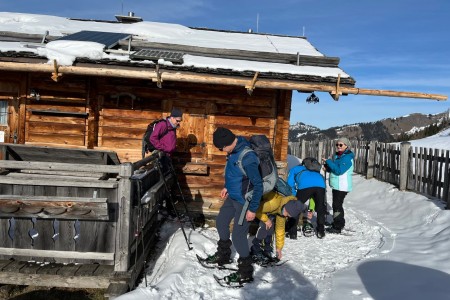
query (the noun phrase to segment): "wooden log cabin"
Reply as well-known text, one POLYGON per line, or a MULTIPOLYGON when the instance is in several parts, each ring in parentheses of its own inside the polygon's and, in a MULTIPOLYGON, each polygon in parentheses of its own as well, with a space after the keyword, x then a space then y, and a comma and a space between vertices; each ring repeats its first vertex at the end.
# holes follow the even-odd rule
MULTIPOLYGON (((248 137, 254 134, 264 134, 270 139, 281 174, 286 165, 289 124, 293 89, 308 92, 325 88, 332 92, 338 88, 353 87, 355 81, 338 67, 339 58, 323 56, 305 38, 252 33, 230 32, 190 28, 178 25, 143 22, 128 24, 109 22, 95 22, 34 15, 32 28, 19 31, 2 24, 0 39, 11 45, 0 50, 0 96, 3 117, 1 127, 4 143, 114 151, 120 162, 135 162, 141 159, 141 139, 148 123, 155 119, 166 117, 174 106, 183 110, 183 122, 177 132, 177 150, 173 159, 184 194, 193 210, 213 216, 220 206, 219 192, 222 187, 225 155, 212 145, 212 134, 218 126, 228 127, 237 134, 248 137), (36 30, 36 22, 47 28, 50 34, 43 35, 36 30), (63 53, 72 46, 72 54, 63 53), (95 54, 86 53, 89 46, 95 54)), ((13 17, 8 13, 4 18, 13 17)))
POLYGON ((127 23, 108 21, 76 20, 58 17, 9 13, 0 13, 0 139, 2 146, 0 165, 0 283, 29 284, 30 278, 38 285, 108 288, 108 296, 117 295, 132 287, 143 266, 158 224, 155 217, 158 205, 167 195, 166 183, 180 182, 180 194, 175 188, 174 197, 184 195, 190 211, 208 216, 215 216, 222 203, 219 195, 222 188, 225 154, 214 147, 212 141, 213 131, 220 126, 227 127, 237 134, 247 137, 256 134, 265 134, 271 141, 281 176, 285 173, 288 149, 288 134, 293 91, 307 92, 326 91, 336 100, 342 95, 372 92, 354 87, 355 80, 338 67, 339 58, 325 56, 302 37, 191 28, 175 24, 164 24, 144 21, 127 23), (142 158, 142 137, 150 121, 168 116, 175 106, 183 111, 183 121, 177 132, 177 149, 173 157, 176 179, 160 172, 154 157, 142 158))

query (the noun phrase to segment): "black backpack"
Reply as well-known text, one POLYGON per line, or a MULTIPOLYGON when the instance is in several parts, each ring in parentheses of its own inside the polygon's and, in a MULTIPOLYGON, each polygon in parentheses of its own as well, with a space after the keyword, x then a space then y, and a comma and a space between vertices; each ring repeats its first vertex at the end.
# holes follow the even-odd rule
POLYGON ((312 157, 307 157, 302 160, 302 165, 305 166, 307 170, 313 171, 320 172, 322 167, 322 166, 318 161, 318 160, 312 157))
MULTIPOLYGON (((247 176, 245 171, 242 165, 242 160, 245 154, 251 151, 255 152, 259 160, 259 169, 263 182, 263 195, 273 190, 278 180, 278 176, 277 169, 271 145, 269 139, 264 135, 253 135, 249 140, 251 148, 247 147, 241 152, 238 158, 237 164, 240 169, 245 176, 247 176)), ((249 199, 253 192, 253 188, 251 185, 245 195, 245 199, 249 199)))
MULTIPOLYGON (((312 157, 307 157, 303 159, 301 164, 308 170, 311 171, 320 173, 322 166, 318 161, 318 160, 312 157)), ((298 181, 300 181, 301 176, 304 171, 306 171, 305 169, 294 175, 295 183, 295 188, 298 189, 297 184, 298 181)))
MULTIPOLYGON (((146 153, 153 151, 156 149, 152 144, 150 141, 150 137, 153 131, 155 126, 160 122, 165 121, 165 119, 158 119, 153 121, 148 125, 146 130, 143 136, 142 143, 142 158, 144 158, 146 153)), ((164 136, 168 133, 168 132, 167 128, 160 137, 160 138, 164 136)))

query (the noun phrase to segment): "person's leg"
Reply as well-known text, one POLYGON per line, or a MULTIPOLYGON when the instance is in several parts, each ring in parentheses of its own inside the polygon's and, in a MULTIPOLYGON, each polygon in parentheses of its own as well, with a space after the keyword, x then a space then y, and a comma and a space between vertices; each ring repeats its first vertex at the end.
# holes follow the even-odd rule
POLYGON ((219 234, 219 238, 217 250, 215 254, 208 257, 208 263, 214 263, 223 264, 229 262, 231 257, 231 247, 232 243, 230 239, 230 234, 229 225, 235 214, 235 209, 232 202, 236 202, 228 198, 227 198, 222 206, 216 219, 216 226, 219 234))
POLYGON ((297 216, 297 218, 292 217, 287 219, 285 227, 286 236, 290 238, 291 239, 297 239, 297 228, 299 220, 299 216, 297 216))
POLYGON ((232 232, 232 238, 233 244, 236 250, 239 255, 238 264, 238 274, 241 282, 243 281, 247 282, 249 281, 253 281, 253 273, 254 269, 252 263, 253 262, 249 250, 247 237, 249 229, 249 222, 244 218, 242 226, 238 224, 238 223, 243 207, 244 206, 236 201, 232 201, 235 209, 233 229, 232 232))
POLYGON ((345 196, 346 196, 347 192, 332 189, 333 201, 332 205, 333 209, 333 228, 339 231, 345 226, 345 222, 343 204, 345 196))
POLYGON ((275 217, 272 218, 272 227, 267 231, 267 235, 264 240, 263 242, 264 244, 263 252, 264 256, 269 258, 272 259, 273 257, 273 244, 274 240, 273 240, 275 225, 275 217))
POLYGON ((259 223, 259 227, 257 231, 256 235, 252 242, 251 250, 250 252, 252 256, 262 254, 262 243, 266 236, 267 236, 267 232, 265 223, 261 221, 259 223))
POLYGON ((317 237, 322 238, 324 237, 325 233, 325 207, 324 203, 325 195, 325 190, 324 188, 316 187, 315 190, 314 198, 316 203, 316 206, 315 206, 317 214, 317 237))

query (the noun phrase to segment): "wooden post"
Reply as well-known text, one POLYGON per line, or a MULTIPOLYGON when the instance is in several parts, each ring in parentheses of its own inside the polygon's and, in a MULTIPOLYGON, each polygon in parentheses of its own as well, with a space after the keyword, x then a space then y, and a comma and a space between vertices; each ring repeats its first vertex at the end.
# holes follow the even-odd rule
POLYGON ((123 272, 128 271, 129 265, 129 248, 131 232, 130 226, 131 208, 131 183, 130 179, 133 169, 133 165, 130 163, 125 163, 120 165, 119 175, 120 179, 117 194, 119 200, 118 217, 116 235, 116 247, 114 271, 119 272, 123 272))
POLYGON ((367 157, 367 168, 366 179, 370 179, 374 177, 375 156, 376 145, 377 144, 373 141, 372 140, 368 146, 369 147, 367 157))
POLYGON ((408 175, 408 165, 409 151, 411 146, 411 142, 403 142, 401 143, 400 156, 400 180, 399 189, 402 190, 406 190, 408 175))
POLYGON ((305 158, 306 154, 306 141, 304 140, 302 140, 301 149, 301 154, 300 158, 302 159, 305 158))
POLYGON ((448 192, 449 194, 449 171, 450 155, 450 151, 448 150, 446 150, 444 162, 444 178, 443 183, 444 181, 443 190, 443 198, 442 198, 447 204, 446 209, 450 209, 450 202, 448 192))
POLYGON ((322 156, 323 158, 323 141, 319 141, 318 148, 318 153, 316 158, 320 163, 321 161, 322 156))

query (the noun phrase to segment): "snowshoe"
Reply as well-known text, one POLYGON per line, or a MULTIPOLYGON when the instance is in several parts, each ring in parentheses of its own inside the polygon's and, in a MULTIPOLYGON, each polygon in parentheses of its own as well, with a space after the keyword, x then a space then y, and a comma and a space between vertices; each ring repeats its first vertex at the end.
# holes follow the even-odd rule
POLYGON ((262 254, 264 253, 260 253, 252 255, 252 261, 257 264, 263 266, 268 264, 270 260, 269 259, 269 258, 264 255, 262 254))
POLYGON ((312 224, 308 222, 305 222, 302 228, 303 235, 306 237, 310 237, 314 235, 315 233, 314 228, 312 224))
POLYGON ((232 288, 242 288, 245 284, 253 281, 253 278, 241 278, 241 275, 237 273, 231 273, 231 274, 222 278, 221 278, 214 274, 213 276, 218 284, 223 287, 232 288))
POLYGON ((199 262, 203 267, 212 269, 216 268, 217 269, 224 269, 236 271, 237 269, 225 266, 234 262, 231 259, 224 261, 218 259, 218 256, 215 252, 215 254, 207 256, 206 258, 203 258, 198 255, 196 255, 199 262))
POLYGON ((223 278, 226 284, 235 283, 242 284, 246 283, 251 282, 253 281, 253 277, 243 277, 239 272, 235 272, 228 275, 223 278))

